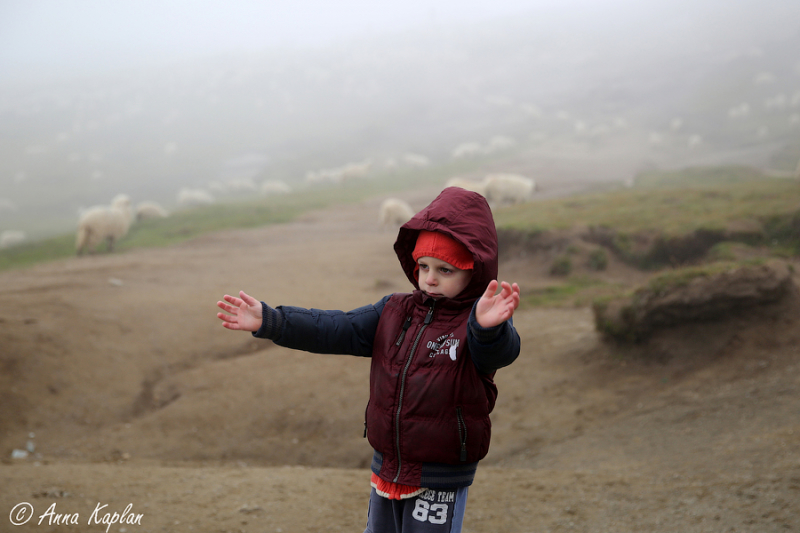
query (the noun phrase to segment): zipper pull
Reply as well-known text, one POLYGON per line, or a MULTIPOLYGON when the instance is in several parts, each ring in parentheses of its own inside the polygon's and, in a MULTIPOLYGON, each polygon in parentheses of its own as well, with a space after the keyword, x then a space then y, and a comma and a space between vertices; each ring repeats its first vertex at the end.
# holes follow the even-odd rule
POLYGON ((460 461, 462 462, 466 462, 467 458, 467 453, 466 444, 462 442, 460 457, 460 461))
POLYGON ((403 340, 407 330, 410 328, 412 320, 412 316, 408 316, 406 320, 403 325, 402 330, 396 342, 396 346, 400 346, 403 340))
POLYGON ((434 303, 432 303, 426 316, 424 320, 424 324, 427 325, 431 323, 432 321, 433 312, 434 308, 434 303))
POLYGON ((364 421, 364 427, 363 438, 366 438, 367 436, 367 423, 368 422, 364 421))

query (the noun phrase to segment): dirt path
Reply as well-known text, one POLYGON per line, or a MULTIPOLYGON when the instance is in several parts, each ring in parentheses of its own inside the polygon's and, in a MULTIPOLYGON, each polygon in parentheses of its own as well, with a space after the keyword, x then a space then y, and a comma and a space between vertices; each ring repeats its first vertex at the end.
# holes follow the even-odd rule
MULTIPOLYGON (((214 303, 224 294, 244 290, 271 303, 336 309, 356 307, 409 287, 391 250, 394 232, 381 232, 374 220, 381 197, 357 205, 330 209, 282 226, 217 233, 175 247, 67 260, 0 275, 0 448, 5 461, 0 467, 0 531, 105 531, 105 524, 86 525, 97 505, 109 504, 95 518, 132 506, 128 521, 141 514, 140 524, 114 524, 107 531, 148 532, 362 531, 366 513, 369 449, 360 432, 368 385, 367 360, 293 352, 219 327, 214 303), (34 505, 34 518, 25 526, 11 528, 9 512, 22 501, 34 505), (54 504, 57 513, 79 513, 79 526, 48 525, 47 508, 54 504), (11 452, 29 444, 35 449, 26 459, 10 460, 11 452)), ((500 395, 494 415, 494 443, 470 492, 465 532, 575 531, 580 532, 800 532, 800 305, 794 300, 717 324, 695 325, 664 333, 644 347, 625 349, 604 344, 595 333, 589 309, 521 309, 514 318, 523 340, 523 354, 512 367, 497 373, 500 395)), ((543 281, 529 263, 520 259, 501 264, 501 275, 529 286, 543 281)), ((436 191, 422 191, 406 197, 416 208, 426 205, 436 191)))

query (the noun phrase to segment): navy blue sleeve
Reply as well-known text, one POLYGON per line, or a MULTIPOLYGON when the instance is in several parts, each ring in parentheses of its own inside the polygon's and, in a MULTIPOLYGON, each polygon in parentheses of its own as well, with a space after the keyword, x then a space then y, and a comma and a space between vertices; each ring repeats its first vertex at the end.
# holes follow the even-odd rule
POLYGON ((489 374, 514 362, 520 353, 520 338, 514 326, 512 318, 495 327, 485 328, 478 324, 475 314, 475 307, 473 306, 468 323, 467 340, 473 362, 480 373, 489 374))
POLYGON ((284 347, 316 353, 341 354, 370 357, 378 322, 385 304, 391 295, 385 297, 375 304, 365 306, 346 312, 335 310, 308 309, 290 306, 280 306, 274 309, 262 302, 263 315, 262 328, 252 334, 260 338, 267 338, 284 347))

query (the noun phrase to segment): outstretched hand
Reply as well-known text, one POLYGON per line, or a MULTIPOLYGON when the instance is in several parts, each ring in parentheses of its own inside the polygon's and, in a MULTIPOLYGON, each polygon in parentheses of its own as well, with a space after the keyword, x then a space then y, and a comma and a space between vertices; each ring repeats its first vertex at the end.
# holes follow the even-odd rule
POLYGON ((249 331, 253 332, 258 331, 262 324, 262 306, 260 302, 242 291, 239 292, 240 298, 226 294, 223 298, 225 302, 219 300, 216 305, 225 312, 218 312, 217 317, 223 321, 222 325, 227 329, 236 330, 249 331))
POLYGON ((520 291, 519 286, 515 283, 512 285, 504 281, 498 284, 497 280, 492 280, 487 287, 487 289, 478 302, 475 309, 477 322, 483 327, 487 328, 496 326, 509 319, 513 314, 519 304, 520 298, 520 291), (498 285, 501 287, 501 291, 495 295, 498 285))

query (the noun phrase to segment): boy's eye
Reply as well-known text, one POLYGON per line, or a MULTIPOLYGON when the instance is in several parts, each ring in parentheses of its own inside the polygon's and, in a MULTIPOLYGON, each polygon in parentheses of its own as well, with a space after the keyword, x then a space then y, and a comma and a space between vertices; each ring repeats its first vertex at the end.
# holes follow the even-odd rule
POLYGON ((419 263, 419 266, 420 270, 424 270, 428 268, 426 264, 422 263, 419 263))
POLYGON ((447 268, 443 267, 441 269, 440 267, 440 272, 445 273, 443 274, 448 274, 452 272, 453 271, 447 268))

